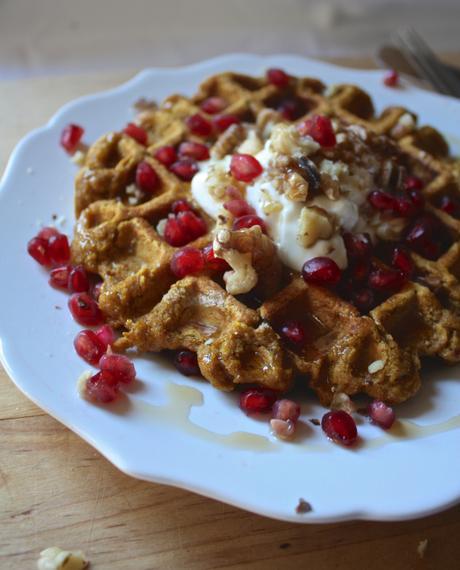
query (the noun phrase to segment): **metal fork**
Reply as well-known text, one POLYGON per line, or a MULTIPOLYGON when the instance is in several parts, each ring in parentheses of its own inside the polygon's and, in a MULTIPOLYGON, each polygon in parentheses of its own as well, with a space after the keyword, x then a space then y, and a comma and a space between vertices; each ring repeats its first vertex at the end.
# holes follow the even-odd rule
POLYGON ((395 37, 395 39, 401 49, 422 77, 423 77, 438 91, 444 94, 453 96, 460 97, 460 80, 447 68, 442 64, 436 55, 419 34, 413 28, 406 28, 399 32, 395 37))

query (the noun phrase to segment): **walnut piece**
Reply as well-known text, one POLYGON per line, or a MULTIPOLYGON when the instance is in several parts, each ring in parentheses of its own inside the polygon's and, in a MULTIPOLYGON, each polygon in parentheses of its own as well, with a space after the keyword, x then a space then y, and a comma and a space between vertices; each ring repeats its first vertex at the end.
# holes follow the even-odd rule
POLYGON ((334 228, 327 212, 321 208, 314 206, 302 208, 300 216, 297 236, 298 240, 303 247, 307 248, 312 246, 320 239, 328 239, 333 235, 334 228))
POLYGON ((246 293, 253 289, 257 283, 258 277, 256 272, 251 263, 252 259, 251 253, 243 253, 231 247, 231 237, 233 232, 227 229, 222 229, 217 232, 213 242, 213 249, 216 256, 224 259, 231 266, 232 270, 225 273, 224 278, 227 292, 233 295, 246 293))
POLYGON ((292 172, 288 175, 287 182, 287 186, 286 195, 291 201, 298 202, 304 202, 307 200, 309 192, 309 185, 308 181, 304 179, 301 175, 296 172, 292 172))
POLYGON ((83 552, 79 551, 70 552, 55 546, 41 551, 39 559, 37 563, 38 570, 82 570, 88 566, 88 562, 83 552))
POLYGON ((220 159, 227 155, 232 154, 235 150, 246 138, 246 129, 240 124, 233 124, 220 135, 213 147, 211 152, 212 158, 220 159))

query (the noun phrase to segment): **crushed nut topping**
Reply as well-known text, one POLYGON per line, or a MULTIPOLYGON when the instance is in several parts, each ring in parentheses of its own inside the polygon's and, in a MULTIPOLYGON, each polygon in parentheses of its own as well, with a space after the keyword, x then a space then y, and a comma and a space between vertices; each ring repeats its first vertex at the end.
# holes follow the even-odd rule
POLYGON ((336 392, 333 397, 330 406, 331 410, 342 410, 350 414, 354 413, 356 411, 356 407, 349 396, 342 392, 336 392))
POLYGON ((217 232, 213 242, 213 249, 216 256, 222 258, 231 266, 232 270, 228 271, 224 274, 224 280, 226 284, 226 289, 230 294, 234 295, 246 293, 253 289, 257 283, 258 277, 256 272, 252 265, 252 257, 250 253, 243 253, 229 246, 232 240, 232 232, 226 229, 222 229, 217 232))
POLYGON ((81 551, 75 551, 73 552, 64 550, 55 546, 54 547, 50 547, 40 552, 40 557, 37 563, 38 570, 82 570, 88 566, 88 562, 83 552, 81 551))
POLYGON ((316 243, 319 239, 327 239, 331 237, 334 231, 334 228, 328 213, 321 208, 314 206, 302 208, 300 216, 297 237, 299 242, 306 248, 310 247, 316 243))
POLYGON ((219 159, 233 153, 240 144, 246 139, 247 131, 241 124, 233 124, 220 135, 212 149, 211 154, 212 158, 219 159))

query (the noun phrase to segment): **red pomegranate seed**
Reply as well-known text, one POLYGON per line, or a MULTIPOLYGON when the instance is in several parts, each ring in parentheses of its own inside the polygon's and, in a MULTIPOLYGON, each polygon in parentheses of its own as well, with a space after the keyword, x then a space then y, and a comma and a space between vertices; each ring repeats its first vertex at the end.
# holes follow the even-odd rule
POLYGON ((175 353, 174 364, 177 370, 182 374, 186 376, 195 375, 200 375, 200 370, 198 365, 197 356, 195 352, 188 350, 182 350, 175 353))
POLYGON ((72 315, 75 320, 76 321, 83 326, 96 326, 103 323, 104 319, 97 303, 88 293, 84 292, 82 293, 74 293, 70 298, 68 304, 72 315))
POLYGON ((224 99, 220 97, 214 96, 215 97, 210 97, 203 101, 200 106, 201 110, 208 114, 215 114, 220 112, 227 107, 227 103, 224 99))
POLYGON ((305 281, 308 283, 325 286, 332 286, 337 284, 341 278, 341 271, 335 261, 327 257, 316 257, 305 262, 302 269, 302 275, 305 281))
POLYGON ((92 402, 105 404, 110 403, 117 399, 119 393, 118 386, 111 383, 111 376, 101 371, 92 376, 86 381, 85 390, 85 396, 92 402))
POLYGON ((171 166, 175 162, 177 161, 177 153, 174 147, 170 145, 167 145, 160 147, 154 152, 154 156, 156 159, 167 167, 171 166))
POLYGON ((346 231, 343 236, 348 258, 352 260, 362 259, 366 259, 370 257, 372 252, 372 242, 370 237, 368 233, 352 234, 346 231))
POLYGON ((357 291, 352 294, 352 300, 353 304, 357 307, 360 312, 365 313, 369 311, 374 307, 375 303, 375 298, 373 292, 369 289, 366 288, 361 290, 357 291))
POLYGON ((215 256, 212 244, 209 244, 203 248, 203 254, 205 262, 206 267, 214 271, 223 272, 229 270, 230 268, 229 264, 223 259, 215 256))
POLYGON ((411 199, 402 197, 398 197, 400 198, 395 198, 394 209, 395 213, 402 217, 406 218, 413 217, 418 212, 418 208, 414 204, 411 199))
POLYGON ((243 199, 234 199, 224 203, 224 208, 227 210, 236 218, 247 215, 255 215, 256 213, 255 209, 251 206, 243 199))
POLYGON ((439 208, 444 212, 448 214, 453 217, 457 217, 459 213, 460 207, 460 203, 449 196, 443 196, 439 203, 439 208))
POLYGON ((239 189, 238 189, 233 186, 228 186, 226 190, 226 194, 231 200, 236 199, 242 199, 242 195, 239 189))
POLYGON ((136 374, 134 365, 130 359, 124 355, 115 354, 111 353, 112 354, 103 354, 99 362, 99 367, 104 374, 110 376, 112 384, 120 384, 118 383, 128 384, 134 381, 136 374))
POLYGON ((436 259, 440 253, 440 245, 434 241, 434 236, 437 224, 436 221, 429 217, 425 216, 425 217, 418 219, 410 229, 406 237, 406 242, 411 248, 421 255, 429 259, 436 259))
POLYGON ((50 258, 48 248, 48 244, 47 240, 37 237, 35 237, 28 241, 27 250, 30 256, 34 258, 40 265, 47 267, 53 264, 50 258))
POLYGON ((175 276, 179 278, 182 278, 188 275, 195 274, 203 270, 205 265, 203 253, 200 249, 189 247, 185 247, 175 252, 171 260, 171 269, 175 276))
POLYGON ((408 176, 405 180, 404 184, 405 190, 421 190, 424 186, 424 185, 423 181, 419 178, 415 176, 408 176))
POLYGON ((75 124, 69 124, 61 131, 60 142, 61 146, 70 154, 74 153, 76 150, 84 133, 84 129, 80 126, 75 124))
POLYGON ((275 418, 270 419, 270 427, 272 432, 277 438, 285 440, 290 440, 294 436, 296 429, 296 424, 290 420, 283 420, 275 418))
POLYGON ((186 228, 181 225, 178 220, 175 216, 170 216, 167 220, 165 225, 164 232, 164 237, 165 241, 170 245, 176 247, 180 247, 190 242, 191 240, 190 236, 186 228))
POLYGON ((160 183, 160 179, 155 171, 148 162, 142 161, 137 165, 135 177, 136 185, 139 189, 150 194, 154 192, 158 188, 160 183))
POLYGON ((357 259, 353 264, 351 269, 351 273, 353 280, 358 281, 362 281, 367 278, 370 270, 370 262, 365 259, 357 259))
POLYGON ((191 141, 185 141, 179 145, 178 152, 180 157, 186 157, 194 159, 198 161, 206 160, 210 158, 209 149, 205 144, 195 142, 191 141))
POLYGON ((182 159, 173 163, 170 167, 170 171, 184 181, 190 181, 193 177, 199 170, 197 163, 193 160, 189 159, 182 159))
POLYGON ((190 211, 194 212, 192 207, 188 201, 184 199, 181 199, 176 201, 172 203, 171 208, 171 212, 175 214, 176 215, 180 212, 190 211))
POLYGON ((213 129, 211 122, 210 122, 200 114, 196 113, 185 120, 186 124, 190 131, 194 134, 198 136, 204 137, 208 137, 212 133, 213 129))
POLYGON ((54 264, 59 265, 67 264, 70 259, 70 250, 67 237, 63 234, 56 235, 58 236, 53 235, 49 238, 48 243, 48 253, 49 257, 54 264))
POLYGON ((44 241, 48 241, 52 236, 56 236, 60 235, 59 231, 56 228, 52 227, 45 227, 41 229, 37 235, 37 237, 46 240, 44 241))
POLYGON ((67 265, 68 266, 63 266, 53 269, 50 273, 49 284, 54 287, 67 290, 69 283, 69 277, 72 267, 67 265))
POLYGON ((385 192, 376 190, 371 192, 370 193, 367 198, 369 202, 375 209, 383 211, 394 211, 397 209, 396 198, 385 192))
POLYGON ((68 282, 68 287, 69 291, 74 292, 85 292, 89 291, 90 287, 90 283, 88 275, 86 271, 83 266, 79 265, 80 266, 73 267, 70 272, 68 282))
POLYGON ((333 410, 323 415, 321 422, 321 426, 327 437, 346 446, 352 446, 356 441, 358 436, 355 422, 350 414, 342 410, 333 410))
POLYGON ((293 121, 299 118, 304 114, 305 110, 305 105, 302 105, 299 100, 293 99, 286 99, 280 103, 277 107, 277 111, 283 116, 283 118, 289 121, 293 121))
POLYGON ((288 399, 282 399, 274 402, 272 409, 272 417, 276 419, 284 420, 285 421, 289 420, 296 424, 300 415, 300 405, 293 401, 288 399))
POLYGON ((399 76, 398 72, 394 70, 391 70, 386 73, 385 74, 383 78, 383 83, 388 87, 395 87, 399 85, 399 76))
POLYGON ((190 241, 194 240, 203 235, 207 232, 207 227, 205 221, 201 218, 197 216, 194 212, 190 211, 184 211, 178 213, 176 217, 179 223, 185 230, 190 236, 190 241))
POLYGON ((90 364, 96 366, 105 352, 107 347, 97 335, 96 333, 90 330, 83 330, 78 333, 74 340, 74 346, 78 355, 90 364))
POLYGON ((405 276, 398 270, 386 268, 380 268, 372 271, 369 276, 368 282, 370 287, 378 292, 387 293, 396 293, 404 286, 407 280, 405 276))
POLYGON ((411 258, 409 253, 403 248, 397 245, 394 249, 392 259, 392 266, 402 272, 405 276, 410 277, 414 270, 414 264, 411 258))
POLYGON ((392 408, 383 402, 378 400, 375 400, 369 404, 368 409, 368 413, 372 423, 374 423, 386 430, 391 428, 395 420, 395 414, 392 408))
POLYGON ((336 139, 333 127, 330 118, 322 115, 314 115, 301 123, 298 127, 299 132, 304 136, 308 135, 319 144, 323 147, 333 147, 336 143, 336 139))
POLYGON ((115 333, 112 327, 106 324, 100 327, 100 328, 96 330, 95 334, 104 345, 106 349, 113 344, 116 338, 115 333))
POLYGON ((265 222, 258 216, 254 215, 245 215, 235 219, 233 223, 232 229, 235 230, 247 229, 257 225, 261 227, 263 233, 267 233, 265 222))
POLYGON ((263 168, 256 158, 247 154, 234 154, 231 159, 230 166, 230 171, 234 178, 240 181, 246 182, 250 182, 263 173, 263 168))
POLYGON ((234 124, 238 124, 241 122, 238 116, 231 114, 223 114, 217 116, 213 118, 212 123, 215 128, 219 132, 223 132, 227 130, 230 126, 234 124))
POLYGON ((277 393, 271 390, 260 388, 253 388, 245 391, 240 394, 240 408, 246 413, 264 413, 270 411, 277 398, 277 393))
POLYGON ((277 68, 271 68, 267 70, 266 75, 267 81, 271 84, 279 88, 283 88, 288 86, 290 81, 290 77, 284 70, 277 68))
POLYGON ((408 196, 416 210, 419 211, 423 209, 425 205, 425 200, 420 190, 416 189, 408 189, 407 192, 408 196))
POLYGON ((305 329, 303 325, 300 321, 293 320, 289 320, 283 324, 280 330, 282 336, 294 345, 300 346, 305 343, 306 335, 305 329))
POLYGON ((133 123, 128 123, 124 129, 123 132, 135 140, 142 145, 147 145, 148 139, 148 135, 145 129, 133 123))

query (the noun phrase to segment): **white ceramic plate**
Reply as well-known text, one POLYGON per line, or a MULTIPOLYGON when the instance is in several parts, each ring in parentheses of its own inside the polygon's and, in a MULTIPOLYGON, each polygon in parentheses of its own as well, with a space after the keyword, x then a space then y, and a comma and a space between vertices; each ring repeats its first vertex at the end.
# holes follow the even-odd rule
MULTIPOLYGON (((140 381, 134 391, 116 407, 96 407, 78 398, 75 379, 88 367, 73 351, 72 340, 79 328, 72 320, 66 308, 67 295, 48 287, 46 273, 25 253, 26 244, 40 222, 50 224, 53 214, 64 215, 67 221, 62 229, 70 234, 73 222, 73 179, 76 169, 57 142, 65 124, 74 122, 85 126, 85 142, 90 142, 109 130, 120 129, 133 117, 132 104, 142 96, 159 100, 173 92, 191 94, 206 76, 227 69, 259 75, 268 67, 282 67, 293 74, 317 76, 327 83, 356 83, 370 92, 379 108, 396 103, 417 111, 422 122, 436 126, 449 137, 457 154, 460 131, 460 102, 408 87, 393 90, 382 86, 382 73, 345 69, 294 56, 261 57, 246 55, 233 55, 206 61, 186 68, 146 70, 119 88, 75 100, 62 108, 47 125, 29 134, 14 150, 2 181, 0 196, 0 258, 2 266, 0 285, 0 342, 2 362, 18 387, 32 400, 94 446, 121 470, 135 477, 185 488, 267 516, 297 522, 337 521, 355 518, 385 520, 405 519, 432 513, 455 503, 460 497, 460 447, 459 436, 460 368, 437 367, 425 372, 423 388, 414 400, 398 408, 398 416, 423 427, 411 429, 411 437, 386 434, 365 422, 358 426, 364 444, 352 450, 328 442, 319 429, 306 422, 296 443, 281 443, 269 436, 267 421, 248 418, 238 408, 236 395, 221 394, 203 381, 184 378, 160 358, 140 358, 135 361, 140 381), (300 497, 312 505, 312 511, 304 515, 294 512, 300 497)), ((303 401, 303 418, 321 417, 323 412, 312 397, 303 401)))

